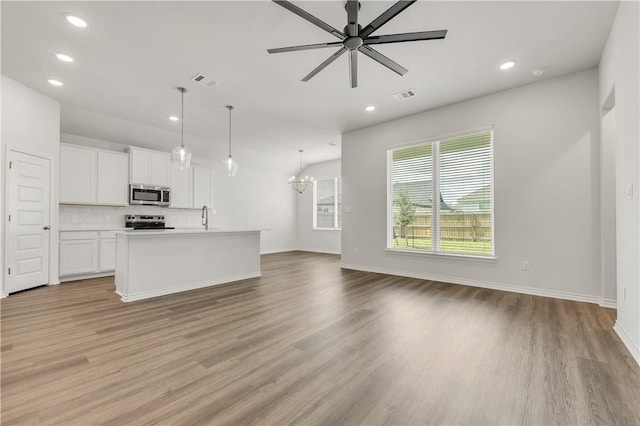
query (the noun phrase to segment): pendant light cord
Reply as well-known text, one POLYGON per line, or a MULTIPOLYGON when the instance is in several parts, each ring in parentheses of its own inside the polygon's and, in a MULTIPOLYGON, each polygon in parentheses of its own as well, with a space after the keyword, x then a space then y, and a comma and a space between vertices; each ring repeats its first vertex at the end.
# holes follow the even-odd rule
POLYGON ((186 89, 182 87, 178 87, 178 89, 181 93, 181 147, 184 148, 184 136, 183 138, 184 132, 184 94, 187 90, 186 89))
POLYGON ((303 150, 299 150, 300 154, 300 158, 299 175, 299 179, 301 178, 302 172, 302 162, 303 150))
POLYGON ((183 132, 184 126, 184 92, 181 92, 181 116, 182 114, 181 121, 181 146, 184 147, 183 134, 185 133, 183 132))
POLYGON ((231 157, 231 112, 233 108, 233 106, 229 105, 225 107, 229 110, 229 157, 231 157))

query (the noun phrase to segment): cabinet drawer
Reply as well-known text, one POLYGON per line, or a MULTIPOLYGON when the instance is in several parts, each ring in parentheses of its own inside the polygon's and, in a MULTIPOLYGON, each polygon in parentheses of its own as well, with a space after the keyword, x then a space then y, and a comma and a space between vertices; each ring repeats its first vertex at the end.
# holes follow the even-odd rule
POLYGON ((90 231, 70 232, 60 232, 60 240, 81 240, 98 239, 98 232, 94 231, 90 231))
POLYGON ((100 238, 103 239, 115 239, 116 237, 116 231, 101 231, 100 234, 100 238))

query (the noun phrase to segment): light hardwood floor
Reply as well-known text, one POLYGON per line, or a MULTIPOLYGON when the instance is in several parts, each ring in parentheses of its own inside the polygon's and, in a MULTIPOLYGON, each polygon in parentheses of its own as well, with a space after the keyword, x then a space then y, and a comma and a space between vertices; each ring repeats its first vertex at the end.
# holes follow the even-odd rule
POLYGON ((2 300, 2 424, 122 425, 127 424, 367 424, 582 424, 635 425, 640 423, 639 369, 612 330, 616 311, 588 304, 405 278, 339 269, 339 256, 294 252, 262 256, 264 277, 140 302, 122 303, 114 292, 113 277, 79 281, 17 293, 2 300))

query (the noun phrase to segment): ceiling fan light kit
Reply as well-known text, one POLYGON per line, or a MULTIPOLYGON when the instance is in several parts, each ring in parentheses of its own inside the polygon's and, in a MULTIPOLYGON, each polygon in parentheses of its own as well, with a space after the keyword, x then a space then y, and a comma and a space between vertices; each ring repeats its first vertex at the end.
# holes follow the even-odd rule
POLYGON ((340 47, 337 51, 308 74, 302 78, 303 83, 308 81, 342 55, 349 52, 349 67, 350 83, 352 88, 357 87, 357 68, 358 52, 362 53, 372 59, 400 75, 404 75, 408 70, 371 47, 371 45, 423 40, 429 40, 444 39, 448 30, 427 31, 374 36, 370 35, 418 0, 402 0, 397 2, 370 23, 363 28, 358 22, 358 14, 361 4, 356 0, 347 0, 345 7, 347 14, 347 24, 342 32, 286 0, 271 0, 279 5, 338 38, 341 41, 268 49, 269 54, 333 47, 340 47))

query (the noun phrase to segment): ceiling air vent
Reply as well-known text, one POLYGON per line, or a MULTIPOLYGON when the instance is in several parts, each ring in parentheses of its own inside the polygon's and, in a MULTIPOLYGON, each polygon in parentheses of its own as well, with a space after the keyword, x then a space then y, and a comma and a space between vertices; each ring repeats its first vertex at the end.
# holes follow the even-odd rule
POLYGON ((402 92, 397 93, 393 95, 396 100, 399 101, 403 101, 410 98, 415 96, 415 91, 414 93, 413 89, 409 89, 402 92))
POLYGON ((208 88, 211 88, 217 84, 217 82, 211 78, 199 73, 192 77, 192 80, 208 88))

